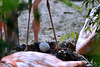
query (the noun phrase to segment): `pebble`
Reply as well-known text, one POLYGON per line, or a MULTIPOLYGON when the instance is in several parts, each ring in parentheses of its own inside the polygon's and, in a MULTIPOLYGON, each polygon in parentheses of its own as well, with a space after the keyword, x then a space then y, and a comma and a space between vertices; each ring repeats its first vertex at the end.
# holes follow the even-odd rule
POLYGON ((44 42, 43 42, 39 44, 39 49, 43 52, 48 52, 50 49, 50 47, 48 43, 44 42))

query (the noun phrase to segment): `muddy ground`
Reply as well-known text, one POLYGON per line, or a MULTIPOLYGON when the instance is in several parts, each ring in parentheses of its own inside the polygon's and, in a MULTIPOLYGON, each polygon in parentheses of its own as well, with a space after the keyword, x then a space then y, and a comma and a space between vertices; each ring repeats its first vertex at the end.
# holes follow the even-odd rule
MULTIPOLYGON (((81 29, 85 20, 85 18, 84 18, 82 13, 80 14, 79 12, 75 13, 76 9, 72 7, 68 6, 61 2, 56 0, 51 0, 50 3, 52 17, 54 24, 54 26, 58 42, 65 34, 73 32, 79 33, 79 32, 81 29)), ((40 19, 41 23, 41 27, 39 35, 39 42, 45 42, 43 41, 48 42, 55 41, 52 28, 48 12, 46 5, 46 0, 42 0, 42 1, 39 6, 39 10, 41 17, 40 19)), ((28 20, 28 9, 26 10, 21 11, 21 14, 18 19, 19 29, 19 40, 20 44, 25 44, 26 42, 27 25, 28 23, 27 24, 28 20)), ((31 16, 29 35, 29 44, 33 43, 34 41, 34 35, 32 30, 32 26, 33 14, 32 15, 33 8, 31 12, 31 16)), ((75 4, 81 7, 82 3, 82 1, 78 1, 80 2, 72 2, 75 4)), ((63 41, 66 42, 73 40, 71 39, 67 39, 67 38, 63 41)), ((26 2, 28 1, 26 0, 25 0, 26 2)))

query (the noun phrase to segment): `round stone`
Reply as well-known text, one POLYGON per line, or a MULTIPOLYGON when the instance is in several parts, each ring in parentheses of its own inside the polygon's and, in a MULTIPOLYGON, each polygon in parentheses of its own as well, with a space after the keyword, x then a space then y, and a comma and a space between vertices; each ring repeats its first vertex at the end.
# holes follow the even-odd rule
POLYGON ((46 52, 50 50, 50 47, 48 43, 44 42, 43 42, 39 44, 39 47, 41 51, 46 52))

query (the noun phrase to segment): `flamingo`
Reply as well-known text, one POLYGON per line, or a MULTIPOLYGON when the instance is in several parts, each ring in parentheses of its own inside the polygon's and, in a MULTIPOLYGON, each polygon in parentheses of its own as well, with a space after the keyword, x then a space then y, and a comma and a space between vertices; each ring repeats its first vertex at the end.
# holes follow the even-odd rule
POLYGON ((27 51, 28 52, 22 51, 23 52, 18 52, 10 55, 8 56, 3 57, 0 62, 0 67, 86 67, 84 66, 85 62, 81 61, 63 61, 57 58, 56 57, 49 54, 37 52, 27 51))
MULTIPOLYGON (((23 50, 22 52, 18 52, 10 55, 8 56, 3 57, 0 62, 0 67, 86 67, 84 66, 85 62, 81 61, 63 61, 57 58, 56 57, 49 54, 37 52, 29 51, 25 52, 23 50)), ((95 15, 93 14, 91 15, 90 16, 90 17, 86 19, 85 24, 80 32, 80 33, 76 46, 76 52, 80 54, 86 55, 89 51, 88 50, 90 50, 91 46, 91 42, 94 36, 96 35, 97 26, 96 22, 93 26, 93 24, 90 24, 90 28, 91 32, 87 30, 86 32, 86 28, 88 27, 89 22, 93 21, 98 17, 94 17, 95 15), (87 51, 86 48, 88 48, 88 49, 87 51), (89 20, 92 19, 91 21, 89 20)), ((92 11, 91 13, 93 13, 92 11)))

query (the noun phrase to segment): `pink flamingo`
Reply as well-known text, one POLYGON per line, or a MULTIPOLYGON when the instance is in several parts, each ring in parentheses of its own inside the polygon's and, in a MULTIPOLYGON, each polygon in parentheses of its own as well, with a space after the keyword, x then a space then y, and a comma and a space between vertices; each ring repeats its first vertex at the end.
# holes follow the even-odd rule
POLYGON ((0 62, 0 67, 85 67, 84 64, 86 64, 82 61, 63 61, 57 58, 56 57, 49 54, 36 52, 28 51, 26 52, 18 52, 8 56, 3 57, 0 62))

